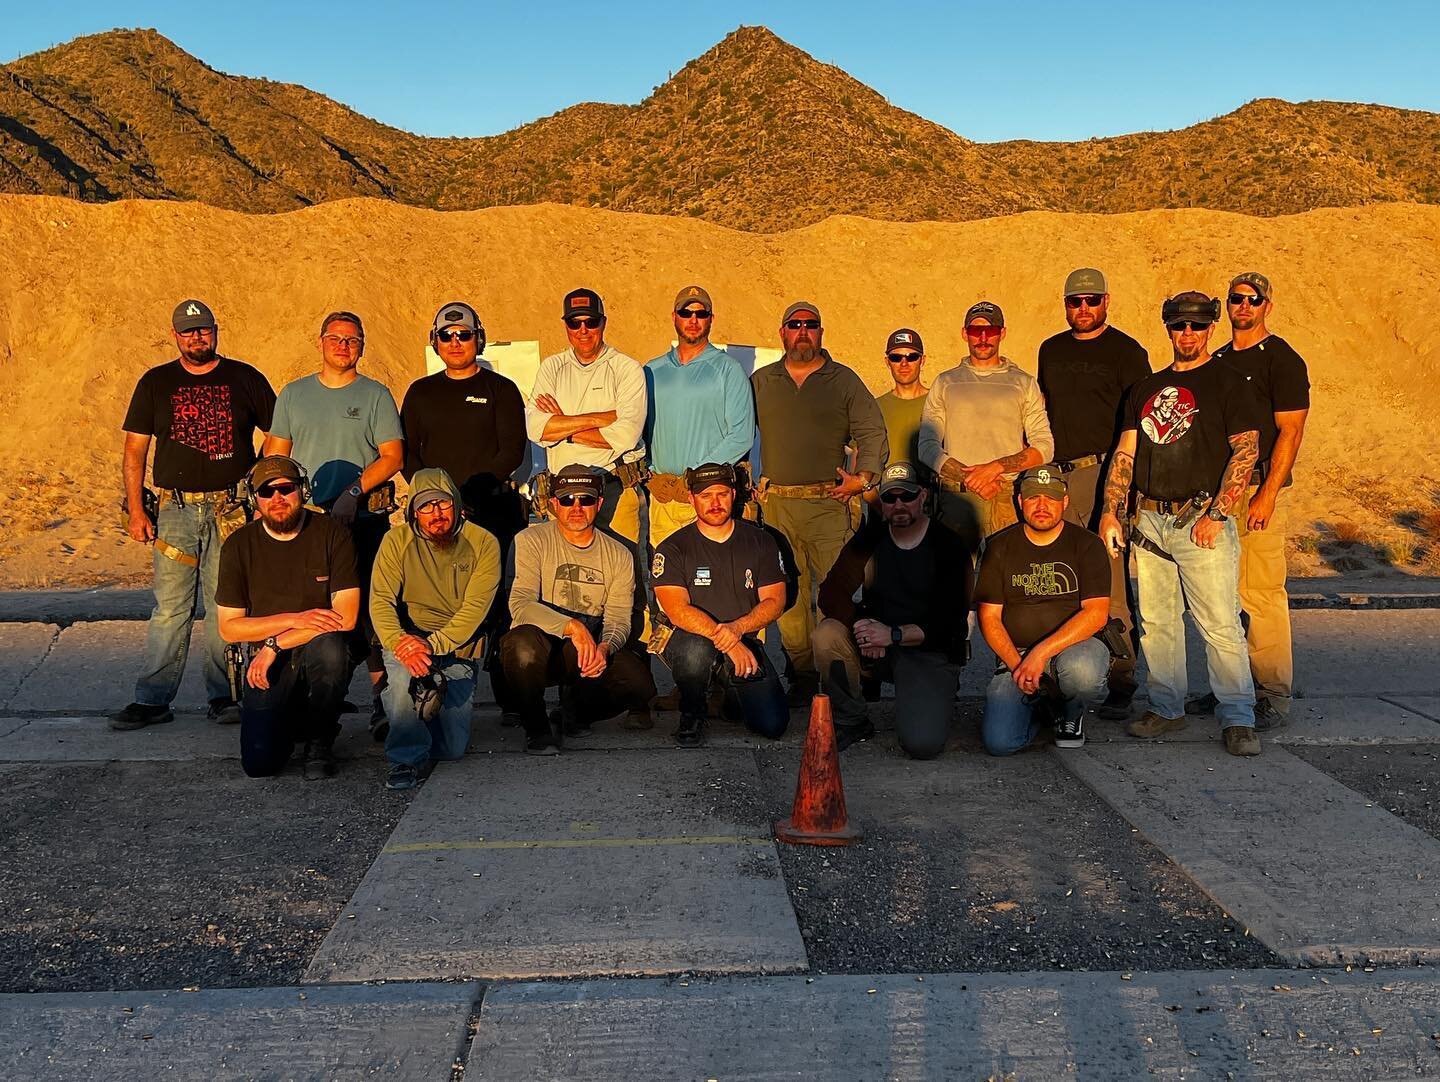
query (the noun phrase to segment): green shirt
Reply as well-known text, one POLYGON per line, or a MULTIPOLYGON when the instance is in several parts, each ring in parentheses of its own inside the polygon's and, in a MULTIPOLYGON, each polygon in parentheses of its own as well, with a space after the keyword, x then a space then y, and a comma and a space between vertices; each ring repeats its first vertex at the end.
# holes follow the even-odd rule
POLYGON ((910 399, 900 399, 892 391, 876 398, 888 432, 889 462, 908 462, 919 465, 919 433, 926 396, 910 399))

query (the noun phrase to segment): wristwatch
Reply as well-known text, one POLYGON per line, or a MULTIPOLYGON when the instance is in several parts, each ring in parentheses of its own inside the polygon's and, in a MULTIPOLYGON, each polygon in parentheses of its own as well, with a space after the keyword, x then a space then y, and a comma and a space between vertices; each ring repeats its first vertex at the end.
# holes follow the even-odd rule
POLYGON ((903 631, 901 625, 896 625, 891 627, 891 637, 892 645, 897 646, 902 645, 903 637, 903 631))
POLYGON ((864 485, 860 491, 863 493, 872 491, 878 488, 881 479, 878 476, 873 478, 864 485))
POLYGON ((262 648, 266 647, 270 648, 278 654, 281 650, 276 636, 270 636, 263 641, 262 648))
POLYGON ((357 499, 360 499, 364 494, 363 490, 358 482, 348 489, 348 494, 357 499))
POLYGON ((1223 522, 1227 520, 1228 516, 1217 508, 1212 507, 1206 511, 1206 517, 1216 521, 1223 522))

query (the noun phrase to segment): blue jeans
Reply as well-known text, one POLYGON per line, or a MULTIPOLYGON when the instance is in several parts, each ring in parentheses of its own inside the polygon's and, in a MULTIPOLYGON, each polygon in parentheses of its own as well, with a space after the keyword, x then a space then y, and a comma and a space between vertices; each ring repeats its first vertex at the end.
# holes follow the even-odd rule
POLYGON ((438 715, 427 723, 418 717, 409 689, 412 675, 393 653, 385 652, 384 661, 388 682, 383 696, 390 729, 385 742, 386 754, 391 763, 422 767, 429 760, 456 760, 464 755, 469 743, 473 693, 476 681, 477 662, 450 654, 432 658, 432 668, 445 676, 447 683, 445 696, 438 715))
POLYGON ((780 680, 759 639, 752 635, 744 636, 743 643, 759 660, 760 670, 753 679, 735 679, 731 663, 709 639, 676 628, 662 657, 673 673, 680 696, 681 715, 703 718, 707 715, 707 695, 713 681, 736 694, 744 723, 752 732, 775 740, 785 733, 789 720, 789 710, 780 680))
POLYGON ((220 546, 215 504, 198 502, 182 506, 166 498, 158 512, 157 535, 175 548, 199 559, 198 567, 187 566, 165 555, 156 547, 153 552, 153 587, 155 602, 148 626, 142 670, 135 687, 135 701, 147 705, 167 705, 175 698, 186 665, 197 595, 203 600, 205 637, 204 680, 208 700, 230 699, 223 644, 218 631, 218 619, 214 600, 218 575, 220 546))
POLYGON ((270 687, 262 690, 246 684, 241 705, 241 767, 249 777, 272 776, 282 771, 296 743, 332 744, 340 729, 339 716, 353 668, 348 632, 334 632, 319 635, 301 646, 281 651, 272 663, 268 673, 270 687))
POLYGON ((1137 569, 1137 620, 1142 654, 1148 668, 1148 694, 1152 711, 1170 718, 1183 716, 1188 687, 1183 612, 1188 608, 1204 640, 1211 689, 1219 703, 1215 713, 1222 726, 1254 726, 1254 690, 1240 614, 1238 585, 1239 551, 1237 528, 1233 519, 1227 521, 1212 550, 1197 547, 1190 538, 1190 527, 1175 528, 1172 516, 1142 509, 1137 518, 1136 531, 1173 557, 1173 562, 1138 545, 1133 546, 1137 569))
MULTIPOLYGON (((1033 716, 1034 697, 1020 692, 1008 669, 995 674, 987 689, 982 726, 982 735, 987 750, 991 755, 1006 756, 1022 750, 1035 738, 1040 726, 1033 716)), ((1069 721, 1079 717, 1086 708, 1105 695, 1110 663, 1109 649, 1101 641, 1091 638, 1068 647, 1050 661, 1047 670, 1058 686, 1062 696, 1065 716, 1069 721)))

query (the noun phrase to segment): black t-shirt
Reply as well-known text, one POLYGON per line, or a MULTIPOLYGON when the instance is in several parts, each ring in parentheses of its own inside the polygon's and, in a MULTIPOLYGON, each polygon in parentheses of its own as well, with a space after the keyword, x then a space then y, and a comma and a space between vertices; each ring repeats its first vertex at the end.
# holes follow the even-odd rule
MULTIPOLYGON (((943 604, 947 601, 940 597, 935 539, 940 528, 932 520, 923 538, 913 549, 900 549, 886 527, 883 531, 874 551, 874 587, 866 590, 864 596, 867 615, 889 626, 896 627, 904 624, 927 625, 938 603, 943 604)), ((927 648, 940 649, 939 644, 927 648)))
POLYGON ((731 536, 722 544, 705 537, 694 522, 662 540, 653 558, 651 570, 652 586, 680 586, 688 591, 690 603, 718 622, 727 622, 738 619, 753 610, 759 602, 759 588, 787 581, 779 547, 765 530, 744 520, 736 520, 731 536))
POLYGON ((222 546, 216 594, 217 605, 244 610, 246 616, 263 616, 330 607, 332 594, 359 586, 355 553, 350 531, 326 515, 306 512, 300 534, 287 542, 272 538, 261 521, 253 521, 235 532, 222 546))
POLYGON ((1104 544, 1096 534, 1067 521, 1058 537, 1050 545, 1038 546, 1029 539, 1022 524, 1016 524, 992 536, 987 542, 978 572, 975 593, 976 604, 1002 604, 1002 622, 1017 649, 1025 650, 1052 634, 1080 610, 1082 600, 1110 596, 1110 562, 1104 544))
POLYGON ((199 376, 189 373, 178 359, 147 371, 137 383, 122 427, 126 432, 155 437, 153 476, 156 487, 193 492, 224 490, 242 480, 254 462, 254 431, 269 431, 277 396, 261 372, 241 361, 222 358, 211 372, 199 376))
POLYGON ((407 480, 419 469, 436 466, 447 471, 460 489, 466 509, 477 514, 499 491, 522 462, 527 445, 523 399, 517 386, 509 378, 482 367, 475 375, 458 381, 441 372, 416 380, 406 392, 400 414, 407 444, 404 474, 407 480))
POLYGON ((1114 445, 1127 390, 1151 373, 1147 351, 1136 340, 1110 325, 1103 333, 1090 340, 1078 340, 1068 331, 1052 336, 1041 344, 1038 356, 1038 380, 1043 393, 1055 443, 1054 461, 1065 462, 1095 454, 1107 454, 1114 445))
POLYGON ((1218 493, 1231 452, 1228 437, 1260 428, 1257 399, 1233 368, 1213 360, 1182 372, 1169 367, 1135 384, 1127 398, 1123 428, 1138 431, 1133 484, 1142 495, 1157 500, 1186 500, 1200 492, 1218 493))
POLYGON ((1283 338, 1272 334, 1255 345, 1242 350, 1235 350, 1230 342, 1222 346, 1212 355, 1239 373, 1254 391, 1261 406, 1259 464, 1268 463, 1279 431, 1274 421, 1274 413, 1307 410, 1310 404, 1310 386, 1306 362, 1283 338))

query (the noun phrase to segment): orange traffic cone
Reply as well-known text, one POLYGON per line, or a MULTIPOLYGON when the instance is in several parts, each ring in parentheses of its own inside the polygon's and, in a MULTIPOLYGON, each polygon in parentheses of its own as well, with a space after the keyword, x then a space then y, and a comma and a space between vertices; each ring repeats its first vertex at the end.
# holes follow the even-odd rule
POLYGON ((829 697, 819 693, 813 698, 810 723, 803 751, 791 817, 775 823, 776 838, 789 843, 834 846, 846 845, 862 836, 857 829, 849 825, 840 771, 829 697))

